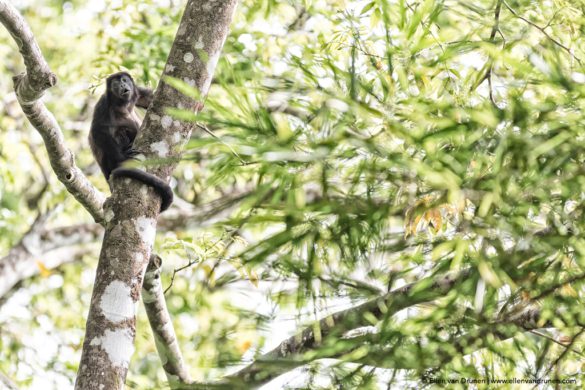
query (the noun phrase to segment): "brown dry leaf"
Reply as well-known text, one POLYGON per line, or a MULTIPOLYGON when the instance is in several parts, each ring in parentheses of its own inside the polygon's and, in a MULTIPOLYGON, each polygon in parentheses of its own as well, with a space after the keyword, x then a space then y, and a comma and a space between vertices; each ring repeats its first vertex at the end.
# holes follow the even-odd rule
POLYGON ((434 227, 437 232, 441 230, 442 226, 443 225, 441 212, 439 207, 432 209, 427 212, 428 216, 427 218, 434 227))

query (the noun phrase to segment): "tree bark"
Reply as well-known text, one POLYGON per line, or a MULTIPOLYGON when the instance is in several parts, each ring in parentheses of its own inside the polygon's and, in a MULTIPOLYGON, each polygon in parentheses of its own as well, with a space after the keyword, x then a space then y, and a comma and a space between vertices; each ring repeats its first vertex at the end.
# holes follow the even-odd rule
POLYGON ((0 299, 19 282, 38 273, 41 266, 49 270, 57 267, 66 262, 71 262, 80 258, 84 255, 94 252, 98 248, 92 243, 96 243, 103 230, 99 224, 83 224, 50 229, 37 229, 34 225, 15 246, 11 248, 8 254, 0 259, 0 299))
MULTIPOLYGON (((8 254, 0 258, 0 299, 18 283, 25 279, 38 274, 40 270, 38 262, 41 262, 43 267, 49 270, 59 267, 63 264, 80 259, 82 255, 97 252, 94 243, 102 239, 103 228, 98 224, 79 224, 46 229, 43 222, 39 227, 39 218, 16 245, 9 250, 8 254)), ((244 191, 236 192, 197 207, 174 207, 163 214, 159 219, 158 224, 159 230, 167 231, 184 230, 196 226, 205 226, 223 219, 245 198, 248 192, 244 191)))
POLYGON ((15 8, 5 0, 0 0, 0 21, 9 32, 17 44, 27 71, 13 77, 15 92, 19 103, 27 118, 43 138, 52 168, 60 180, 71 194, 88 210, 96 222, 101 223, 103 219, 102 208, 104 197, 87 179, 80 169, 76 166, 73 153, 66 147, 61 129, 55 118, 41 100, 44 91, 57 83, 57 77, 50 69, 39 47, 29 26, 15 8))
POLYGON ((145 275, 142 292, 146 312, 152 329, 156 347, 169 383, 170 388, 175 388, 184 384, 190 384, 192 382, 182 356, 175 333, 174 328, 166 304, 160 276, 162 261, 160 257, 156 255, 152 255, 145 275))
MULTIPOLYGON (((113 179, 113 195, 104 205, 106 229, 102 246, 87 323, 82 355, 75 389, 123 389, 133 347, 136 322, 135 311, 154 240, 160 205, 160 199, 151 188, 131 179, 113 179)), ((192 124, 175 121, 166 112, 166 107, 175 107, 199 111, 203 104, 180 94, 163 81, 165 76, 171 76, 187 82, 198 89, 202 98, 207 94, 215 67, 225 40, 237 1, 233 0, 215 1, 208 0, 204 1, 190 0, 187 4, 160 83, 155 92, 153 102, 147 112, 134 146, 148 158, 168 159, 171 163, 149 170, 167 180, 180 156, 183 144, 190 138, 192 124)))
MULTIPOLYGON (((437 277, 429 277, 393 290, 380 297, 369 300, 363 303, 329 315, 318 321, 319 334, 322 339, 333 336, 340 337, 347 331, 363 326, 369 325, 366 313, 379 319, 389 318, 402 309, 422 303, 429 302, 443 296, 457 284, 465 281, 472 273, 469 268, 458 273, 453 273, 437 277), (421 285, 428 285, 426 289, 420 290, 421 285)), ((277 347, 262 355, 249 365, 230 375, 226 379, 231 380, 240 379, 247 383, 258 386, 266 383, 287 371, 306 363, 301 358, 304 353, 311 350, 318 349, 320 345, 315 336, 315 325, 313 324, 297 334, 282 341, 277 347), (279 360, 285 364, 273 364, 279 360)))

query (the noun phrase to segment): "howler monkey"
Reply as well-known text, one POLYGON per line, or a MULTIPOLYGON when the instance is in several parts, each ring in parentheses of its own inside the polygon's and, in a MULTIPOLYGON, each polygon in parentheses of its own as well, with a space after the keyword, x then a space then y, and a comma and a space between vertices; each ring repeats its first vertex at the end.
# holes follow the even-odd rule
POLYGON ((163 180, 158 177, 136 168, 125 168, 120 166, 123 162, 132 158, 140 153, 133 148, 133 143, 138 133, 141 124, 140 120, 134 111, 135 106, 146 108, 151 104, 153 94, 152 90, 136 86, 131 76, 125 72, 121 72, 110 75, 107 79, 106 91, 101 97, 95 107, 89 136, 89 142, 92 152, 108 183, 111 175, 119 177, 129 177, 140 181, 154 188, 162 199, 161 212, 167 209, 173 201, 173 192, 169 185, 163 180))

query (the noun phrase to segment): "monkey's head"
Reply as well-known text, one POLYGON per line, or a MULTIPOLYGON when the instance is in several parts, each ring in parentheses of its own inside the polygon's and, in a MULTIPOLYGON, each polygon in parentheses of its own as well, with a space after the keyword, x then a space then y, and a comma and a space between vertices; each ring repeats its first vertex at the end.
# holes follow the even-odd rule
POLYGON ((138 97, 138 92, 134 82, 132 78, 128 73, 124 72, 121 72, 110 75, 107 79, 107 93, 109 97, 115 97, 116 100, 120 100, 125 103, 131 102, 135 101, 138 97))

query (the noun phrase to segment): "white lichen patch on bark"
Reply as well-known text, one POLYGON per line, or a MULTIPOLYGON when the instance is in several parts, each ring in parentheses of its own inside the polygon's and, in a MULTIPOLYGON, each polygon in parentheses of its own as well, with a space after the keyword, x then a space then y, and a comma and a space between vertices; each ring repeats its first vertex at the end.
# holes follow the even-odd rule
POLYGON ((150 145, 150 149, 154 152, 160 157, 162 158, 167 156, 169 152, 169 145, 164 140, 162 141, 153 143, 150 145))
POLYGON ((156 297, 155 293, 151 292, 149 291, 151 290, 143 289, 142 290, 142 301, 145 303, 151 303, 156 301, 156 297))
POLYGON ((158 121, 162 118, 158 115, 153 113, 154 114, 150 114, 150 119, 153 121, 158 121))
POLYGON ((191 63, 194 59, 194 55, 192 53, 188 52, 184 54, 183 59, 186 63, 191 63))
POLYGON ((166 129, 171 126, 173 121, 171 117, 167 115, 166 115, 162 117, 161 122, 162 127, 166 129))
POLYGON ((141 252, 136 252, 135 254, 135 258, 136 262, 141 263, 144 261, 144 254, 141 252))
POLYGON ((108 223, 113 220, 113 219, 115 216, 115 214, 113 210, 112 209, 108 209, 105 213, 104 218, 105 222, 108 223))
POLYGON ((100 346, 106 353, 110 362, 115 366, 127 369, 128 367, 131 356, 134 351, 133 338, 131 332, 127 329, 117 329, 113 330, 107 329, 102 336, 94 338, 90 343, 91 346, 100 346))
POLYGON ((153 244, 156 231, 156 227, 155 229, 156 222, 154 219, 141 216, 135 220, 135 224, 136 230, 140 237, 142 241, 145 245, 150 246, 153 244))
POLYGON ((135 313, 135 303, 131 296, 131 287, 119 280, 114 280, 106 287, 100 301, 100 308, 105 318, 114 323, 118 323, 134 317, 135 313))
POLYGON ((174 332, 174 328, 172 322, 166 322, 162 327, 160 330, 161 330, 161 333, 167 333, 174 332))
POLYGON ((184 79, 183 77, 183 81, 187 84, 192 87, 196 87, 196 83, 194 79, 189 78, 185 77, 184 79))
POLYGON ((160 282, 160 278, 156 278, 155 274, 147 272, 144 277, 144 280, 141 298, 145 304, 155 302, 157 301, 157 291, 162 291, 162 287, 160 282))
POLYGON ((204 48, 203 37, 201 36, 199 36, 193 46, 197 50, 203 49, 204 48))
POLYGON ((171 64, 167 64, 165 67, 165 71, 171 73, 169 72, 173 72, 175 70, 175 66, 171 64))
POLYGON ((172 140, 174 144, 178 144, 181 140, 181 136, 180 132, 174 132, 172 136, 172 140))

